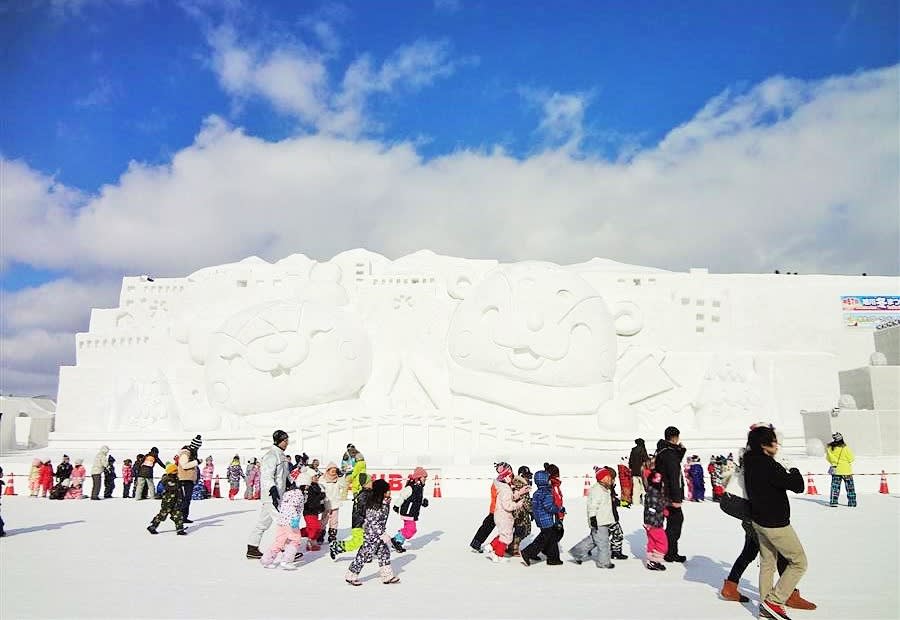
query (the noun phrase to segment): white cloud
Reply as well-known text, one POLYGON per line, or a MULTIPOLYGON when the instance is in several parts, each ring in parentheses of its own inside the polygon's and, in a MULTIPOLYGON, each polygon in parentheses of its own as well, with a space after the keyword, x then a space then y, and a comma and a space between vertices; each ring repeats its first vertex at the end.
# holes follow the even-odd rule
POLYGON ((553 148, 564 148, 568 150, 577 150, 585 136, 584 119, 586 110, 592 98, 591 94, 579 93, 548 93, 531 89, 524 88, 519 91, 526 100, 540 107, 541 117, 537 131, 542 138, 545 146, 553 148))
POLYGON ((81 107, 97 107, 106 105, 112 101, 114 94, 114 90, 111 82, 106 78, 101 77, 94 88, 84 96, 75 100, 75 105, 81 107))
MULTIPOLYGON (((560 147, 517 160, 497 148, 487 151, 461 151, 424 161, 414 146, 309 134, 269 143, 211 116, 192 144, 163 166, 133 162, 117 183, 103 187, 96 196, 84 196, 17 161, 2 160, 3 207, 0 220, 3 260, 81 272, 79 280, 94 272, 183 275, 203 266, 236 260, 254 254, 273 260, 298 251, 323 259, 358 245, 395 257, 425 247, 442 253, 509 260, 532 258, 568 263, 597 256, 674 269, 705 265, 718 272, 787 270, 809 272, 898 274, 898 244, 898 70, 897 66, 812 82, 772 78, 741 94, 723 93, 654 146, 638 150, 628 161, 609 161, 560 147)), ((61 354, 54 338, 39 339, 34 330, 70 329, 81 322, 93 292, 72 294, 82 318, 54 316, 29 321, 23 308, 10 315, 16 328, 3 355, 3 367, 23 373, 48 368, 61 354), (38 364, 28 346, 33 340, 44 359, 38 364)), ((578 106, 562 99, 548 119, 578 119, 578 106)), ((394 72, 371 68, 360 84, 390 84, 394 72)), ((23 293, 23 299, 40 299, 44 293, 23 293)))
POLYGON ((434 0, 434 5, 435 11, 443 13, 456 13, 462 9, 462 4, 461 0, 434 0))
POLYGON ((299 42, 278 45, 270 49, 242 43, 233 29, 227 26, 211 31, 208 39, 213 51, 212 66, 223 89, 240 100, 258 96, 269 102, 280 112, 297 118, 302 125, 327 134, 352 137, 379 127, 365 115, 367 104, 372 95, 396 93, 402 89, 415 91, 431 84, 437 79, 451 75, 460 64, 473 63, 473 59, 454 60, 450 58, 449 45, 444 41, 421 40, 399 47, 378 66, 369 54, 360 55, 346 69, 338 87, 333 86, 327 63, 338 42, 330 22, 319 20, 312 24, 313 30, 326 48, 319 50, 299 42))

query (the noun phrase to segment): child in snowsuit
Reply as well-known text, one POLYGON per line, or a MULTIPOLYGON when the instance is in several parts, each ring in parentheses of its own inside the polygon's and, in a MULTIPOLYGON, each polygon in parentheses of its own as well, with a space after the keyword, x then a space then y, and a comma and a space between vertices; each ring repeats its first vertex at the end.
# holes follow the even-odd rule
POLYGON ((698 455, 694 455, 691 459, 689 471, 691 483, 692 495, 691 500, 697 502, 705 501, 705 485, 703 469, 698 455))
POLYGON ((514 521, 513 540, 507 550, 507 554, 514 557, 520 555, 520 543, 531 534, 532 508, 530 494, 532 482, 532 473, 528 467, 523 465, 518 469, 517 474, 512 483, 514 496, 521 496, 524 501, 521 505, 513 514, 514 521))
POLYGON ((212 456, 207 456, 205 460, 205 464, 202 470, 201 477, 203 483, 206 488, 208 494, 211 495, 213 490, 212 487, 212 481, 214 473, 214 465, 212 456))
POLYGON ((39 458, 34 458, 32 461, 29 477, 29 495, 32 497, 37 497, 40 486, 40 478, 42 463, 39 458))
MULTIPOLYGON (((137 479, 139 476, 140 468, 146 455, 141 454, 137 454, 134 462, 132 466, 132 480, 134 484, 134 488, 132 490, 132 497, 136 499, 137 487, 137 479)), ((144 494, 146 494, 146 488, 143 488, 144 494)))
POLYGON ((227 475, 230 488, 229 489, 229 500, 234 500, 235 496, 238 494, 240 486, 240 481, 246 478, 240 464, 240 459, 239 455, 235 455, 233 458, 231 463, 227 470, 227 475))
MULTIPOLYGON (((320 483, 325 493, 325 508, 321 522, 322 532, 327 526, 327 536, 329 544, 336 540, 337 532, 339 508, 345 493, 345 487, 344 482, 346 479, 340 476, 338 468, 335 463, 331 462, 326 466, 324 475, 320 483)), ((320 544, 323 539, 320 533, 320 544)))
POLYGON ((333 540, 329 546, 330 556, 334 561, 340 553, 358 550, 364 542, 364 526, 366 515, 366 503, 371 493, 374 483, 367 473, 363 472, 358 476, 362 487, 360 491, 353 500, 351 519, 351 533, 350 537, 342 541, 333 540))
POLYGON ((390 501, 391 495, 389 485, 384 479, 374 481, 371 491, 367 499, 364 525, 364 541, 345 575, 345 581, 350 585, 359 586, 363 583, 357 578, 364 564, 378 558, 381 579, 384 584, 392 584, 399 583, 400 579, 394 575, 390 565, 390 549, 384 539, 388 517, 390 513, 390 501))
POLYGON ((693 501, 693 480, 690 474, 691 459, 687 457, 682 468, 683 473, 685 490, 684 497, 689 500, 693 501))
POLYGON ((622 553, 624 534, 620 522, 618 510, 620 503, 616 493, 615 485, 616 471, 608 466, 604 468, 609 472, 612 480, 612 484, 609 490, 611 498, 611 505, 613 516, 613 522, 608 527, 610 541, 611 555, 611 559, 624 560, 630 557, 622 553))
POLYGON ((500 563, 505 556, 508 545, 512 542, 514 530, 514 513, 524 502, 527 489, 521 488, 516 496, 511 486, 514 475, 511 466, 505 463, 500 463, 497 468, 498 475, 493 484, 497 489, 497 500, 495 506, 494 516, 498 534, 489 544, 484 545, 484 549, 487 554, 488 559, 496 563, 500 563))
POLYGON ((618 465, 618 470, 619 482, 621 489, 621 507, 630 508, 632 504, 633 484, 632 473, 628 466, 626 457, 622 457, 621 461, 618 465))
POLYGON ((174 463, 170 463, 165 466, 165 473, 161 480, 163 487, 163 491, 161 507, 159 512, 152 520, 150 526, 146 529, 152 534, 157 534, 157 526, 168 517, 172 519, 176 527, 176 533, 181 536, 186 534, 180 509, 181 500, 179 496, 179 486, 177 476, 177 467, 174 463))
MULTIPOLYGON (((302 488, 295 488, 285 492, 278 503, 277 532, 272 545, 263 555, 259 562, 266 568, 281 568, 287 570, 293 570, 297 566, 295 560, 303 537, 300 526, 303 521, 303 513, 306 497, 302 488)), ((296 468, 290 475, 291 481, 296 482, 300 470, 296 468)))
POLYGON ((75 465, 73 468, 70 478, 70 484, 64 499, 83 499, 83 482, 86 476, 86 469, 83 465, 83 459, 75 459, 75 465))
POLYGON ((665 509, 667 502, 663 489, 662 475, 658 471, 650 470, 645 480, 644 527, 647 534, 647 558, 645 564, 646 568, 650 570, 665 571, 666 567, 663 563, 664 556, 668 551, 668 541, 664 527, 665 519, 665 509))
POLYGON ((405 552, 404 543, 415 535, 417 530, 417 522, 421 507, 428 507, 429 502, 424 496, 424 487, 427 477, 427 471, 421 467, 416 467, 413 473, 409 475, 406 485, 392 509, 399 513, 403 522, 403 526, 391 539, 392 546, 400 553, 405 552))
MULTIPOLYGON (((470 544, 470 548, 475 552, 479 553, 483 553, 483 545, 486 540, 495 527, 495 511, 497 495, 497 487, 492 483, 490 489, 490 497, 489 512, 476 532, 470 544)), ((495 470, 499 473, 499 466, 503 463, 495 463, 495 470)))
POLYGON ((123 462, 122 472, 123 492, 123 498, 129 498, 131 495, 131 485, 133 478, 132 459, 125 459, 123 462))
POLYGON ((348 478, 348 485, 354 497, 359 493, 362 487, 360 480, 360 474, 367 472, 366 461, 358 455, 361 458, 358 458, 353 466, 348 478))
POLYGON ((39 479, 40 496, 46 498, 53 484, 53 469, 51 461, 48 459, 41 465, 39 479))
POLYGON ((104 484, 104 498, 111 498, 114 490, 116 474, 114 465, 115 459, 111 454, 107 458, 107 465, 103 468, 104 484))
POLYGON ((569 553, 577 564, 584 562, 593 550, 595 552, 594 558, 597 568, 615 568, 610 560, 609 527, 614 523, 612 495, 610 491, 615 482, 608 467, 594 467, 596 482, 590 489, 587 505, 587 514, 590 533, 583 539, 570 549, 569 553))
POLYGON ((302 536, 307 538, 307 551, 317 551, 321 549, 318 539, 320 531, 320 516, 325 506, 325 494, 318 482, 319 476, 308 468, 298 475, 296 485, 306 493, 306 500, 303 509, 303 517, 305 524, 301 532, 302 536))
POLYGON ((535 472, 534 479, 537 489, 532 498, 533 515, 535 522, 541 530, 537 537, 526 547, 520 551, 524 565, 528 566, 539 559, 539 554, 543 553, 547 559, 547 565, 561 565, 558 543, 561 537, 562 525, 561 520, 565 512, 564 506, 558 506, 554 500, 554 494, 551 488, 551 475, 545 470, 535 472))
POLYGON ((245 491, 245 499, 252 500, 260 500, 260 466, 257 459, 255 457, 253 461, 248 463, 246 474, 246 483, 247 487, 245 491))

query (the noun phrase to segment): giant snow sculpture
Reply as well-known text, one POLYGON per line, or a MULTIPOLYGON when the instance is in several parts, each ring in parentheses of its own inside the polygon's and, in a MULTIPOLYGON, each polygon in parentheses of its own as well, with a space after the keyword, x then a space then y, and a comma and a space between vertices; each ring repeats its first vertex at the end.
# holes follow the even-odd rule
POLYGON ((56 434, 60 440, 122 435, 152 438, 198 431, 223 441, 266 436, 275 425, 298 433, 303 449, 336 452, 351 440, 382 456, 462 460, 518 453, 586 452, 611 444, 626 445, 636 436, 656 437, 667 424, 677 424, 692 442, 740 438, 751 421, 772 420, 790 436, 800 436, 800 410, 830 409, 838 399, 837 371, 866 363, 872 335, 845 328, 841 320, 841 295, 877 294, 897 287, 897 278, 710 274, 703 270, 672 272, 597 259, 568 267, 533 261, 509 264, 417 252, 394 261, 364 250, 352 250, 323 263, 298 254, 273 263, 257 258, 203 269, 183 278, 125 277, 118 308, 93 310, 89 331, 76 336, 76 366, 61 368, 56 434))

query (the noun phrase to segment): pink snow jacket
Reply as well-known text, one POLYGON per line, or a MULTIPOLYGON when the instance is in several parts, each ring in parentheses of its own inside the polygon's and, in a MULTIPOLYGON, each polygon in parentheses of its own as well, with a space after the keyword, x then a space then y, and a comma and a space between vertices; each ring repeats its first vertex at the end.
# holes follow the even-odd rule
POLYGON ((514 512, 521 507, 527 493, 527 489, 521 489, 526 492, 515 497, 511 486, 507 483, 496 480, 493 483, 497 491, 494 518, 496 526, 499 532, 500 541, 508 544, 512 542, 514 529, 514 512))
POLYGON ((291 520, 299 516, 300 524, 304 523, 303 512, 305 501, 305 494, 299 489, 294 489, 284 493, 279 502, 277 524, 280 526, 290 526, 291 520))

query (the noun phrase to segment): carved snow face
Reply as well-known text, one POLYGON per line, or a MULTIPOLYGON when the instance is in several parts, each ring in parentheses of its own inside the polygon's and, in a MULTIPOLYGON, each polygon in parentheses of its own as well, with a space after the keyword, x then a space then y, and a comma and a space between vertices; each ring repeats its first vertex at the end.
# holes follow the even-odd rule
POLYGON ((586 281, 576 274, 539 263, 519 263, 498 268, 487 275, 484 280, 470 291, 452 318, 447 342, 453 360, 463 368, 505 376, 522 382, 550 386, 583 386, 612 381, 616 356, 616 332, 613 320, 602 298, 586 281))
POLYGON ((342 309, 309 302, 283 300, 261 304, 238 313, 228 320, 211 337, 205 362, 207 397, 212 406, 244 415, 323 403, 355 396, 367 380, 371 370, 371 352, 367 334, 356 316, 342 309))

